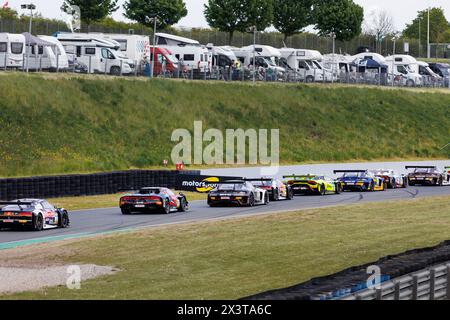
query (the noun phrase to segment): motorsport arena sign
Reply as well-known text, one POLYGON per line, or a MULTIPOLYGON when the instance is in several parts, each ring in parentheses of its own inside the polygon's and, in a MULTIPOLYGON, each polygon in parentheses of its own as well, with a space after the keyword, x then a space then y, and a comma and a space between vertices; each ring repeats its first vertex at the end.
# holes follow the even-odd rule
POLYGON ((200 175, 182 174, 178 174, 176 180, 176 186, 177 190, 203 193, 207 193, 209 192, 222 182, 233 180, 239 180, 243 179, 242 177, 206 176, 200 175))

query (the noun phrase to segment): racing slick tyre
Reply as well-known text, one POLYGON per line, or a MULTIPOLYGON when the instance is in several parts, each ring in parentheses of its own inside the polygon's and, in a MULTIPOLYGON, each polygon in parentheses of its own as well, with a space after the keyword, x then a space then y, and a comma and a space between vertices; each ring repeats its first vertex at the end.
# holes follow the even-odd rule
POLYGON ((121 209, 122 214, 125 215, 131 215, 131 211, 127 209, 121 209))
POLYGON ((323 185, 319 185, 318 190, 320 196, 324 196, 326 192, 325 186, 323 185))
POLYGON ((392 189, 396 189, 397 188, 396 181, 397 180, 393 179, 389 182, 388 188, 392 189))
POLYGON ((33 216, 33 230, 36 231, 42 231, 44 228, 44 219, 42 215, 43 214, 38 214, 37 216, 33 216))
POLYGON ((373 181, 370 185, 369 190, 370 192, 374 192, 375 190, 375 185, 373 181))
POLYGON ((248 204, 249 207, 253 207, 255 204, 255 199, 253 194, 252 193, 249 197, 248 204))
POLYGON ((58 227, 63 229, 69 227, 70 222, 68 213, 66 212, 68 211, 63 211, 63 212, 58 214, 59 216, 59 220, 58 227))
POLYGON ((273 195, 270 200, 273 201, 279 201, 280 199, 280 194, 278 189, 275 189, 273 193, 273 195))
POLYGON ((443 178, 442 177, 439 179, 438 186, 442 187, 443 185, 443 178))
POLYGON ((187 199, 183 198, 180 201, 180 205, 178 209, 178 212, 186 212, 187 210, 187 205, 186 200, 187 199))
POLYGON ((163 214, 168 214, 166 215, 170 214, 170 204, 168 200, 166 198, 163 203, 163 206, 161 210, 163 214))
POLYGON ((293 200, 294 198, 294 192, 292 188, 288 188, 287 193, 287 200, 293 200))
POLYGON ((342 187, 343 186, 339 183, 337 184, 336 185, 336 194, 341 194, 343 192, 342 187))

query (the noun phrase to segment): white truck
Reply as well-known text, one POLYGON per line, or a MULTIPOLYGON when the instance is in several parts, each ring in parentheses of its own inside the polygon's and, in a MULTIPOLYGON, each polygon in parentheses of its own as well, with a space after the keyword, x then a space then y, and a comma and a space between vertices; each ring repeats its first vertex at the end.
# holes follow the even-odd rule
POLYGON ((205 74, 210 74, 212 63, 211 59, 212 55, 207 48, 199 43, 198 41, 165 33, 156 33, 156 43, 158 47, 168 49, 179 61, 182 69, 186 69, 193 72, 194 76, 201 77, 205 74))
POLYGON ((135 69, 135 62, 128 58, 121 52, 116 50, 120 48, 120 46, 117 42, 107 40, 97 35, 69 33, 59 33, 55 36, 63 45, 70 60, 73 64, 80 63, 86 66, 88 73, 105 73, 115 75, 125 75, 134 73, 135 69))
POLYGON ((24 62, 25 44, 25 38, 23 34, 0 33, 0 68, 18 68, 22 67, 24 62))
POLYGON ((401 84, 410 87, 423 85, 423 80, 422 76, 418 73, 418 69, 417 60, 413 57, 409 55, 393 55, 386 58, 386 62, 390 70, 390 74, 395 78, 401 78, 401 84))
POLYGON ((325 68, 321 63, 323 59, 322 54, 318 51, 314 50, 310 50, 289 48, 280 49, 282 55, 281 64, 287 65, 290 69, 296 73, 296 79, 298 76, 298 80, 308 82, 308 83, 315 82, 322 82, 331 81, 333 76, 331 71, 325 68))

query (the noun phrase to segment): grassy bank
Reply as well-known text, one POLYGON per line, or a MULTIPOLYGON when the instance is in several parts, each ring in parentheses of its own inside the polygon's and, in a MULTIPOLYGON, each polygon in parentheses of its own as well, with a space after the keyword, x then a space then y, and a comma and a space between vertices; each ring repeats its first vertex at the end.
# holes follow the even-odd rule
POLYGON ((290 286, 318 276, 327 275, 349 267, 374 261, 383 256, 400 253, 410 249, 434 245, 450 237, 450 197, 433 198, 322 209, 232 220, 165 227, 137 232, 49 245, 40 245, 40 254, 36 256, 34 247, 0 252, 0 260, 10 265, 34 265, 90 263, 117 267, 122 271, 117 274, 83 283, 81 290, 68 290, 63 287, 47 289, 38 292, 17 294, 1 298, 50 299, 234 299, 272 289, 290 286))
POLYGON ((12 74, 0 76, 0 176, 15 176, 97 171, 157 166, 169 158, 175 143, 170 141, 173 130, 179 128, 193 129, 194 120, 202 120, 204 129, 213 128, 221 129, 280 129, 281 159, 282 163, 342 161, 383 159, 444 158, 450 157, 450 149, 439 149, 449 142, 450 124, 449 110, 450 95, 439 91, 390 90, 371 88, 265 84, 261 85, 171 81, 153 81, 55 76, 12 74))

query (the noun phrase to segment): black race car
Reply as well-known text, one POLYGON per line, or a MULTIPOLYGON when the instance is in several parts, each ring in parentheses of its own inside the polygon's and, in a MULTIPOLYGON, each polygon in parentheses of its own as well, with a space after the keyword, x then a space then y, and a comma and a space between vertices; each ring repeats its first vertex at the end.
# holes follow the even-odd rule
POLYGON ((294 192, 291 186, 277 179, 267 178, 256 178, 254 179, 245 179, 245 181, 251 182, 254 186, 268 191, 270 197, 270 201, 288 200, 292 200, 294 197, 294 192))
POLYGON ((67 228, 70 223, 69 214, 64 208, 56 208, 45 200, 39 199, 19 199, 21 200, 7 201, 0 201, 0 229, 24 227, 30 228, 36 231, 41 231, 45 229, 62 228, 67 228))
POLYGON ((414 169, 414 171, 408 174, 408 182, 410 186, 419 185, 431 186, 433 185, 438 186, 442 186, 446 182, 447 178, 445 172, 439 171, 436 166, 407 166, 406 169, 414 169))
POLYGON ((136 213, 159 212, 165 214, 169 214, 174 211, 185 212, 189 209, 189 203, 185 195, 181 193, 177 195, 171 190, 167 188, 161 188, 157 187, 153 188, 144 188, 133 194, 126 195, 120 198, 120 207, 123 214, 128 215, 136 212, 136 213))
POLYGON ((243 180, 238 180, 234 181, 228 181, 220 183, 217 187, 209 192, 208 197, 208 205, 212 207, 232 205, 253 207, 252 206, 260 204, 264 205, 268 205, 270 201, 270 196, 268 190, 254 186, 251 182, 243 180))

